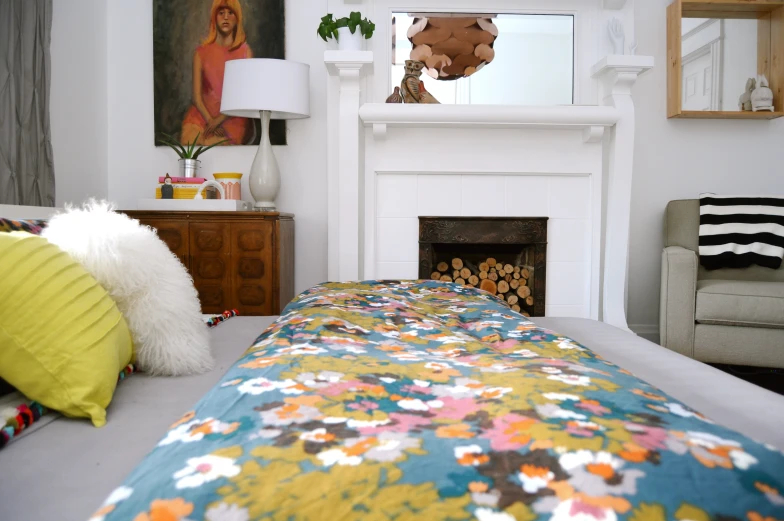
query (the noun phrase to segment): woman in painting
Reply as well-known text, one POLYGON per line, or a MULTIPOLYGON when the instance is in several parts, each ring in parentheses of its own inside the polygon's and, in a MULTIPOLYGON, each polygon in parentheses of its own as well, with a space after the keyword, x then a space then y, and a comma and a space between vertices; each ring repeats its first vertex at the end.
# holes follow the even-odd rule
POLYGON ((191 143, 198 136, 198 143, 208 145, 223 140, 228 140, 225 144, 244 144, 252 128, 250 119, 222 116, 220 109, 225 63, 230 60, 253 57, 243 28, 242 11, 239 0, 213 0, 211 11, 209 35, 196 50, 193 56, 193 103, 187 112, 182 124, 181 143, 191 143))

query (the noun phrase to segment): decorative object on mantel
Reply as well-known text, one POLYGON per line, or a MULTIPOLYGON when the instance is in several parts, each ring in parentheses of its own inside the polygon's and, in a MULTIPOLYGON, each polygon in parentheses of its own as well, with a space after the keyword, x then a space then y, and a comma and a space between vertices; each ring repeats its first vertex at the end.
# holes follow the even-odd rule
POLYGON ((166 145, 173 149, 180 157, 179 162, 180 167, 179 169, 180 177, 189 178, 196 177, 200 164, 199 157, 204 153, 214 147, 222 144, 228 141, 226 138, 210 145, 197 145, 199 135, 198 133, 192 142, 183 144, 171 135, 164 133, 162 138, 157 141, 161 144, 166 145))
POLYGON ((424 62, 426 66, 426 74, 439 80, 453 80, 470 76, 486 65, 492 62, 495 56, 493 45, 500 32, 490 17, 437 16, 416 18, 407 35, 413 46, 410 56, 412 60, 424 62))
POLYGON ((403 98, 400 89, 400 87, 395 87, 393 93, 386 99, 386 103, 403 103, 403 98))
POLYGON ((405 74, 401 84, 402 98, 404 103, 421 103, 420 95, 421 75, 422 70, 426 65, 422 62, 411 60, 406 60, 405 67, 405 74))
POLYGON ((752 104, 751 100, 752 94, 756 87, 756 80, 753 78, 748 78, 745 89, 743 93, 739 98, 739 111, 752 111, 752 104))
POLYGON ((667 33, 668 73, 667 112, 668 118, 750 119, 769 120, 784 116, 784 99, 778 93, 784 84, 784 67, 778 66, 781 42, 784 41, 784 24, 780 23, 784 16, 784 0, 749 1, 745 0, 674 0, 667 8, 667 33), (770 86, 773 96, 772 109, 754 111, 744 94, 741 101, 746 107, 739 110, 684 110, 684 47, 683 18, 713 19, 734 21, 745 20, 755 21, 756 29, 756 61, 758 74, 764 74, 770 81, 770 86))
POLYGON ((440 102, 429 92, 426 89, 424 82, 420 82, 420 103, 425 104, 440 104, 440 102))
POLYGON ((244 59, 227 62, 224 76, 223 95, 221 105, 221 113, 231 116, 262 119, 262 136, 257 153, 249 173, 249 186, 257 210, 274 211, 276 207, 275 201, 280 187, 280 173, 269 138, 269 127, 271 119, 299 119, 309 117, 310 110, 309 87, 309 65, 287 60, 263 59, 244 59))
MULTIPOLYGON (((422 70, 426 66, 422 62, 411 60, 406 60, 405 69, 406 73, 401 83, 400 91, 402 91, 402 103, 440 104, 435 97, 426 90, 424 84, 420 79, 422 70)), ((387 103, 395 103, 388 99, 387 103)), ((397 87, 394 93, 398 93, 397 87)))
POLYGON ((622 21, 616 17, 608 22, 608 35, 613 48, 613 53, 617 55, 621 55, 625 54, 625 33, 622 21))
POLYGON ((366 18, 362 18, 361 12, 351 12, 349 16, 335 19, 331 13, 321 18, 321 22, 317 30, 317 34, 326 42, 331 38, 335 38, 338 43, 339 50, 354 51, 363 50, 364 40, 371 38, 375 30, 375 24, 366 18))
POLYGON ((753 112, 764 111, 768 111, 772 112, 774 110, 773 103, 774 96, 772 91, 769 86, 769 83, 764 73, 758 77, 757 86, 752 93, 750 97, 753 112))

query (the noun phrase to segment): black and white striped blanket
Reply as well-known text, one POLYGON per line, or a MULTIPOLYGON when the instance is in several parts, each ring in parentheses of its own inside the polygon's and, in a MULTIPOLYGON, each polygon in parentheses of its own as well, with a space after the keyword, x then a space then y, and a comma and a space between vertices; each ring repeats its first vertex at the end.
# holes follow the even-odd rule
POLYGON ((784 197, 754 197, 720 196, 712 194, 705 194, 700 196, 699 252, 701 265, 710 270, 722 268, 743 268, 755 264, 774 269, 780 269, 784 255, 784 197))

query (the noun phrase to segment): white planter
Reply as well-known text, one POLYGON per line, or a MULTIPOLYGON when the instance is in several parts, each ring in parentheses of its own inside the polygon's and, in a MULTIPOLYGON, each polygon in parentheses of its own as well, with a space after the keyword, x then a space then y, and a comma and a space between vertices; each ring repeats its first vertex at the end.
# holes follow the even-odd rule
POLYGON ((364 39, 358 26, 356 29, 353 35, 348 27, 338 28, 338 49, 346 51, 360 51, 364 49, 364 39))

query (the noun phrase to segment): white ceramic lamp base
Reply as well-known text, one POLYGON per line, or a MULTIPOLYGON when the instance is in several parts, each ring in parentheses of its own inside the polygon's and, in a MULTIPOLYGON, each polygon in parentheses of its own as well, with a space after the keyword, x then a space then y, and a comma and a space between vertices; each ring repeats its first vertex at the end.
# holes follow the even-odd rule
POLYGON ((255 202, 254 206, 257 211, 277 211, 275 201, 279 192, 281 182, 279 168, 275 158, 270 140, 269 130, 271 117, 270 111, 260 111, 261 121, 261 137, 258 151, 256 155, 249 174, 249 188, 255 202))

